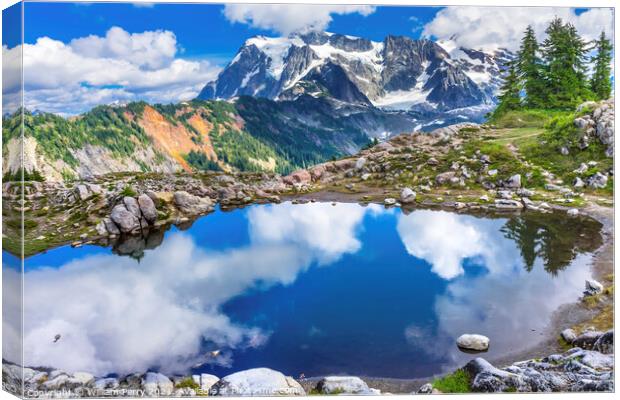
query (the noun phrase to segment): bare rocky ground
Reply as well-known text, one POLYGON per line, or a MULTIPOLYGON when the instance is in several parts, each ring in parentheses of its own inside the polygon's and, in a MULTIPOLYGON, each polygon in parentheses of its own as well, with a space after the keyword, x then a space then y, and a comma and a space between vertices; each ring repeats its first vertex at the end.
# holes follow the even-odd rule
MULTIPOLYGON (((470 378, 470 389, 477 391, 570 391, 613 390, 613 330, 613 275, 613 202, 611 194, 604 190, 612 176, 612 171, 594 170, 598 162, 593 160, 578 166, 575 180, 569 184, 522 155, 512 141, 515 132, 468 123, 439 129, 429 134, 403 134, 365 150, 355 156, 319 165, 284 177, 263 173, 144 174, 112 174, 72 183, 27 182, 23 184, 5 183, 3 187, 4 249, 19 253, 20 214, 24 214, 25 256, 63 245, 79 246, 92 243, 112 247, 117 253, 138 256, 146 249, 157 247, 163 239, 163 232, 172 224, 182 227, 213 211, 216 206, 227 209, 259 203, 326 201, 372 202, 405 209, 439 208, 468 213, 491 213, 550 212, 565 213, 565 218, 590 217, 603 222, 604 244, 596 253, 593 273, 603 286, 576 303, 558 309, 548 334, 549 339, 541 345, 493 362, 505 366, 499 370, 480 358, 464 367, 470 378), (590 341, 560 338, 560 331, 571 327, 577 339, 587 335, 590 341), (498 144, 488 153, 479 149, 480 142, 498 144)), ((129 395, 131 391, 141 390, 153 394, 193 395, 198 394, 222 395, 330 393, 354 393, 358 394, 426 392, 438 391, 422 381, 373 378, 321 378, 296 381, 277 372, 265 369, 244 371, 229 377, 169 377, 151 373, 110 379, 33 368, 28 370, 23 384, 37 396, 47 395, 36 391, 55 391, 83 389, 115 390, 114 395, 129 395), (258 384, 247 386, 248 379, 258 384)), ((3 364, 3 381, 8 387, 19 388, 22 384, 17 366, 3 364)), ((591 117, 578 122, 591 140, 600 140, 595 109, 591 117)), ((604 135, 608 126, 602 132, 609 152, 613 152, 613 140, 604 135)), ((537 132, 519 131, 520 138, 535 136, 537 132)))

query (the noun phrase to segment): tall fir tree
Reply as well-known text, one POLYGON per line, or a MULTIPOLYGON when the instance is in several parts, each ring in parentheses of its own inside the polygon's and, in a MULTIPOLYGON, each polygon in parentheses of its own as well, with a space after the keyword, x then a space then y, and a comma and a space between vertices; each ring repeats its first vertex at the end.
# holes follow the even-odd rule
POLYGON ((550 24, 546 31, 548 36, 543 43, 542 52, 546 63, 545 70, 545 82, 547 90, 548 108, 572 108, 581 101, 590 97, 590 92, 588 88, 586 74, 586 54, 588 50, 585 41, 580 37, 572 24, 564 24, 560 18, 555 18, 550 24))
POLYGON ((545 104, 545 88, 543 80, 542 67, 542 61, 539 55, 539 47, 534 30, 530 24, 526 29, 517 55, 517 62, 516 66, 519 77, 522 82, 522 86, 525 92, 525 106, 532 108, 543 108, 545 104))
POLYGON ((594 65, 593 74, 590 83, 590 88, 597 100, 607 99, 610 97, 612 88, 611 81, 611 58, 612 46, 610 41, 606 36, 604 31, 602 31, 599 38, 596 42, 596 55, 591 58, 591 61, 594 65))
POLYGON ((500 94, 498 97, 499 101, 498 105, 493 113, 496 116, 501 115, 507 111, 518 109, 521 107, 521 90, 519 78, 517 70, 517 60, 514 60, 507 64, 508 72, 500 89, 500 94))

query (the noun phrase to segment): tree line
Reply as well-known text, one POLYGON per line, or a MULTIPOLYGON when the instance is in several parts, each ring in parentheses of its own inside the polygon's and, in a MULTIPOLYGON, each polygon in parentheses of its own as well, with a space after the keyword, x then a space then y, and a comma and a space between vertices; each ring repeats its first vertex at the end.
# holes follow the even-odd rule
POLYGON ((598 39, 590 42, 583 39, 572 24, 563 22, 561 18, 555 18, 546 29, 547 38, 541 43, 538 42, 534 30, 531 25, 526 28, 516 56, 508 65, 508 71, 501 89, 498 106, 494 114, 499 115, 511 110, 522 109, 572 109, 585 100, 600 100, 609 98, 611 94, 611 69, 612 45, 603 30, 598 39), (588 76, 588 66, 592 66, 592 73, 588 76), (589 58, 588 54, 594 50, 594 55, 589 58))

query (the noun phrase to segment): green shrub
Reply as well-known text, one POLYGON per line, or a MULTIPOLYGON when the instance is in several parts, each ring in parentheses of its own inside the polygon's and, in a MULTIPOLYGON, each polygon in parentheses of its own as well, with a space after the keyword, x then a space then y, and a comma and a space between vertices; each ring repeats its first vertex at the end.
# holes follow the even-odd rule
POLYGON ((176 388, 182 389, 183 388, 187 388, 191 389, 196 390, 200 389, 200 385, 195 382, 192 377, 189 377, 185 378, 177 384, 176 383, 176 388))
POLYGON ((470 381, 470 375, 464 369, 459 369, 453 373, 445 376, 441 378, 435 379, 432 384, 433 388, 437 389, 443 393, 467 393, 471 392, 470 381))
POLYGON ((121 196, 126 197, 133 197, 137 196, 137 193, 135 191, 131 186, 127 185, 126 185, 120 193, 121 196))

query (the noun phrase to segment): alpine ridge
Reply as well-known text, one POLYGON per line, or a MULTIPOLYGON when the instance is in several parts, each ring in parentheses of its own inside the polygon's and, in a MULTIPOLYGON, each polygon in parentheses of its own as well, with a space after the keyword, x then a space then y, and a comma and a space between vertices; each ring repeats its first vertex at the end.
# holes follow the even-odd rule
MULTIPOLYGON (((427 39, 418 40, 403 36, 388 36, 381 42, 346 35, 324 32, 312 32, 284 37, 255 36, 247 40, 215 81, 207 83, 199 95, 199 99, 220 99, 229 100, 241 96, 261 97, 278 101, 293 101, 304 95, 329 98, 337 107, 340 103, 377 108, 389 111, 411 112, 425 115, 441 113, 467 108, 477 108, 481 114, 487 111, 495 104, 505 63, 514 56, 504 48, 489 52, 458 47, 454 39, 437 42, 427 39)), ((463 119, 472 119, 467 114, 463 119)))

